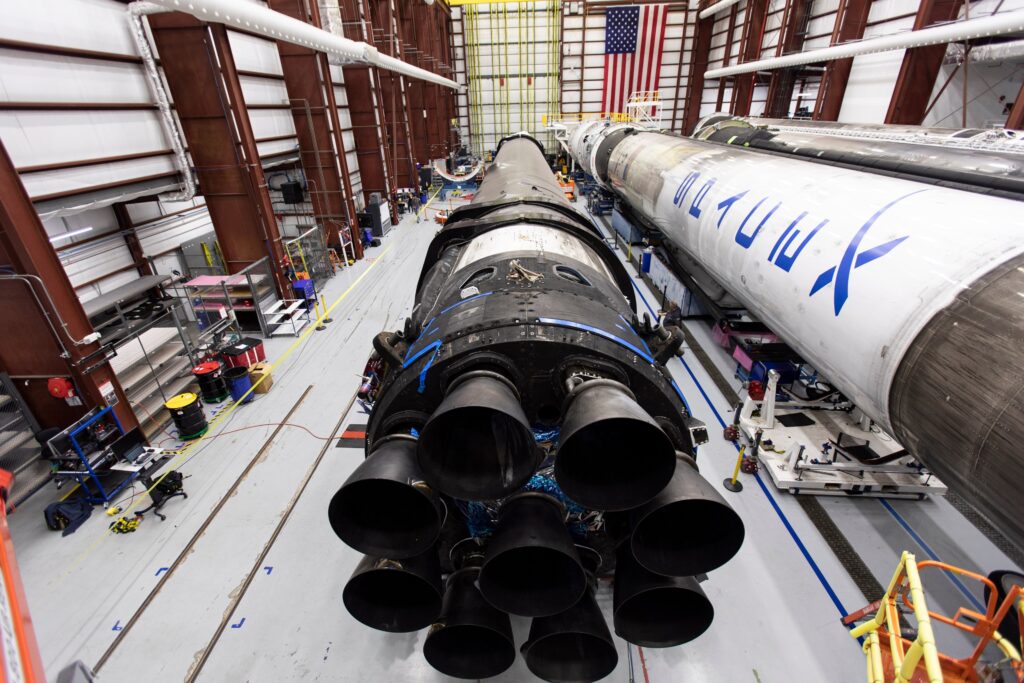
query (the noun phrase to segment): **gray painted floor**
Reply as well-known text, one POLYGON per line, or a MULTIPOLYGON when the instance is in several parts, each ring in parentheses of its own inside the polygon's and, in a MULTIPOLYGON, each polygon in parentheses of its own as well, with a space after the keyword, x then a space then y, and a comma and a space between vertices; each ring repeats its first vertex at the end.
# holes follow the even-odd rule
MULTIPOLYGON (((278 361, 272 391, 226 416, 182 467, 188 499, 169 502, 164 523, 149 515, 136 533, 120 536, 105 533, 110 519, 99 510, 78 532, 66 538, 45 529, 41 509, 58 495, 45 490, 12 516, 9 521, 49 677, 77 658, 93 667, 110 650, 99 672, 100 681, 438 681, 446 678, 429 667, 420 653, 425 632, 403 636, 375 632, 355 622, 341 605, 341 589, 360 557, 337 539, 327 524, 326 507, 331 496, 363 457, 360 449, 334 447, 325 440, 349 424, 367 421, 352 399, 374 334, 395 327, 409 312, 422 258, 437 225, 406 220, 368 258, 332 279, 325 293, 334 323, 296 343, 291 338, 267 340, 268 360, 278 361), (290 410, 289 423, 307 428, 284 427, 271 437, 290 410)), ((609 681, 862 681, 865 662, 859 648, 838 619, 866 602, 795 500, 744 474, 744 491, 725 494, 747 523, 747 540, 739 555, 702 584, 717 609, 713 627, 693 643, 667 650, 638 649, 618 640, 620 660, 609 681)), ((1012 564, 945 501, 891 502, 890 509, 877 500, 823 499, 823 504, 881 582, 886 584, 903 549, 985 571, 1012 564)), ((717 415, 729 420, 732 408, 691 353, 669 365, 694 414, 707 422, 713 440, 698 455, 702 473, 717 486, 730 472, 737 452, 721 438, 717 415)), ((928 597, 949 611, 966 600, 957 587, 940 578, 928 597)), ((497 681, 534 681, 520 660, 497 681)), ((601 586, 598 600, 610 612, 611 587, 601 586)), ((527 620, 514 620, 519 645, 526 639, 527 620)), ((716 366, 728 370, 728 358, 712 358, 716 366)), ((650 292, 636 279, 642 295, 654 305, 650 292)), ((711 338, 699 330, 694 334, 703 345, 711 338)), ((725 353, 707 343, 708 354, 725 353)))

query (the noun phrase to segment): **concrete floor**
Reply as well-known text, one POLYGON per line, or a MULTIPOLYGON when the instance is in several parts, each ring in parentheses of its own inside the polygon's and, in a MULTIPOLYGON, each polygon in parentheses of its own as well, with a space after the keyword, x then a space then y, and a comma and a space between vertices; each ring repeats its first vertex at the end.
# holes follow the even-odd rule
MULTIPOLYGON (((341 590, 360 556, 337 538, 327 523, 326 508, 331 496, 364 456, 360 448, 336 448, 330 440, 349 424, 367 421, 353 399, 373 335, 383 329, 394 329, 409 312, 423 256, 437 225, 405 219, 367 259, 335 276, 324 292, 334 321, 324 332, 267 341, 268 360, 277 361, 272 391, 233 411, 196 448, 182 468, 188 499, 169 502, 164 523, 149 515, 136 533, 121 536, 105 533, 110 519, 99 509, 78 532, 66 538, 45 529, 41 510, 59 494, 47 488, 10 518, 10 526, 49 678, 75 659, 98 668, 100 681, 438 681, 446 678, 427 665, 420 652, 425 632, 400 636, 373 631, 352 619, 341 604, 341 590), (291 412, 288 423, 305 427, 276 427, 291 412)), ((738 555, 702 585, 717 609, 713 627, 693 643, 666 650, 640 649, 618 640, 619 664, 609 681, 862 681, 865 664, 859 646, 838 620, 867 602, 795 499, 746 474, 743 492, 726 495, 746 522, 747 540, 738 555)), ((907 502, 841 498, 821 501, 881 583, 886 584, 904 548, 984 572, 1014 565, 945 501, 907 502)), ((669 365, 694 414, 708 424, 712 439, 698 454, 702 474, 716 485, 730 473, 737 451, 719 436, 722 418, 730 419, 734 399, 723 397, 691 353, 669 365)), ((958 587, 941 579, 927 590, 936 605, 950 612, 967 600, 958 587)), ((688 323, 719 369, 731 367, 699 324, 688 323)), ((499 681, 534 680, 520 660, 499 681)), ((518 643, 525 641, 528 620, 513 618, 518 643)), ((611 588, 603 585, 598 596, 610 619, 611 588)), ((637 279, 637 290, 653 305, 652 293, 637 279)))

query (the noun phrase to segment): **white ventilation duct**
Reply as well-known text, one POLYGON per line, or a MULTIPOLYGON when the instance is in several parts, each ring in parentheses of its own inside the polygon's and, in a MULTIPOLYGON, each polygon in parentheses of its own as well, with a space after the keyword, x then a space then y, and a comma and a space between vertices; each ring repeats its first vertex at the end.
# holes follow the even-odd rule
POLYGON ((458 90, 462 87, 454 81, 387 55, 380 54, 376 48, 366 43, 354 41, 334 34, 267 8, 261 4, 248 2, 244 0, 153 0, 154 3, 168 10, 186 13, 205 22, 219 23, 272 39, 306 47, 336 56, 348 62, 369 64, 410 77, 458 90))
POLYGON ((698 15, 698 19, 706 19, 713 16, 721 11, 739 3, 740 0, 722 0, 700 11, 698 15))
POLYGON ((874 53, 982 38, 997 35, 1024 32, 1024 9, 934 26, 914 31, 902 32, 838 45, 830 47, 712 69, 705 72, 705 78, 720 78, 748 73, 817 63, 874 53))

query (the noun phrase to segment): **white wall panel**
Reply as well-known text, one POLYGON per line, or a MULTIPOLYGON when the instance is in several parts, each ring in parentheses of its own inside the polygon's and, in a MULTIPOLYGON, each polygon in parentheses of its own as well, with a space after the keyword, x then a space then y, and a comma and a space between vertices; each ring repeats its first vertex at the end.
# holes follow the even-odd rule
POLYGON ((263 38, 228 30, 228 36, 236 66, 238 70, 281 75, 283 73, 278 52, 275 42, 263 38))
POLYGON ((152 101, 144 74, 137 64, 68 57, 15 50, 0 49, 0 97, 5 101, 56 102, 124 102, 147 103, 152 101))
POLYGON ((245 100, 247 105, 260 104, 287 104, 289 100, 285 83, 281 80, 241 75, 239 79, 245 100))
POLYGON ((174 184, 173 175, 176 171, 172 157, 168 155, 162 156, 129 160, 113 163, 100 164, 25 174, 21 176, 23 184, 31 197, 37 198, 102 184, 122 182, 127 185, 136 179, 168 174, 168 184, 174 184))
POLYGON ((295 134, 294 119, 288 110, 275 110, 249 110, 249 116, 254 135, 257 139, 291 134, 295 134))
POLYGON ((119 155, 164 149, 168 147, 156 112, 124 111, 0 111, 0 137, 17 167, 28 166, 119 155))
POLYGON ((2 4, 3 19, 0 23, 0 37, 22 41, 79 48, 128 55, 136 54, 130 33, 124 4, 113 0, 12 0, 2 4))

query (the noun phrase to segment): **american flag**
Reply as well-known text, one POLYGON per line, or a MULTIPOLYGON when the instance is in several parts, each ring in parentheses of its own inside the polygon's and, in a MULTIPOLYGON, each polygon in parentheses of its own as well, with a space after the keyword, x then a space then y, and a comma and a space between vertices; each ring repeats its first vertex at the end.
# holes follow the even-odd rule
POLYGON ((632 93, 657 90, 663 43, 668 10, 665 4, 650 4, 607 8, 606 13, 606 29, 602 112, 624 112, 626 103, 632 93))

